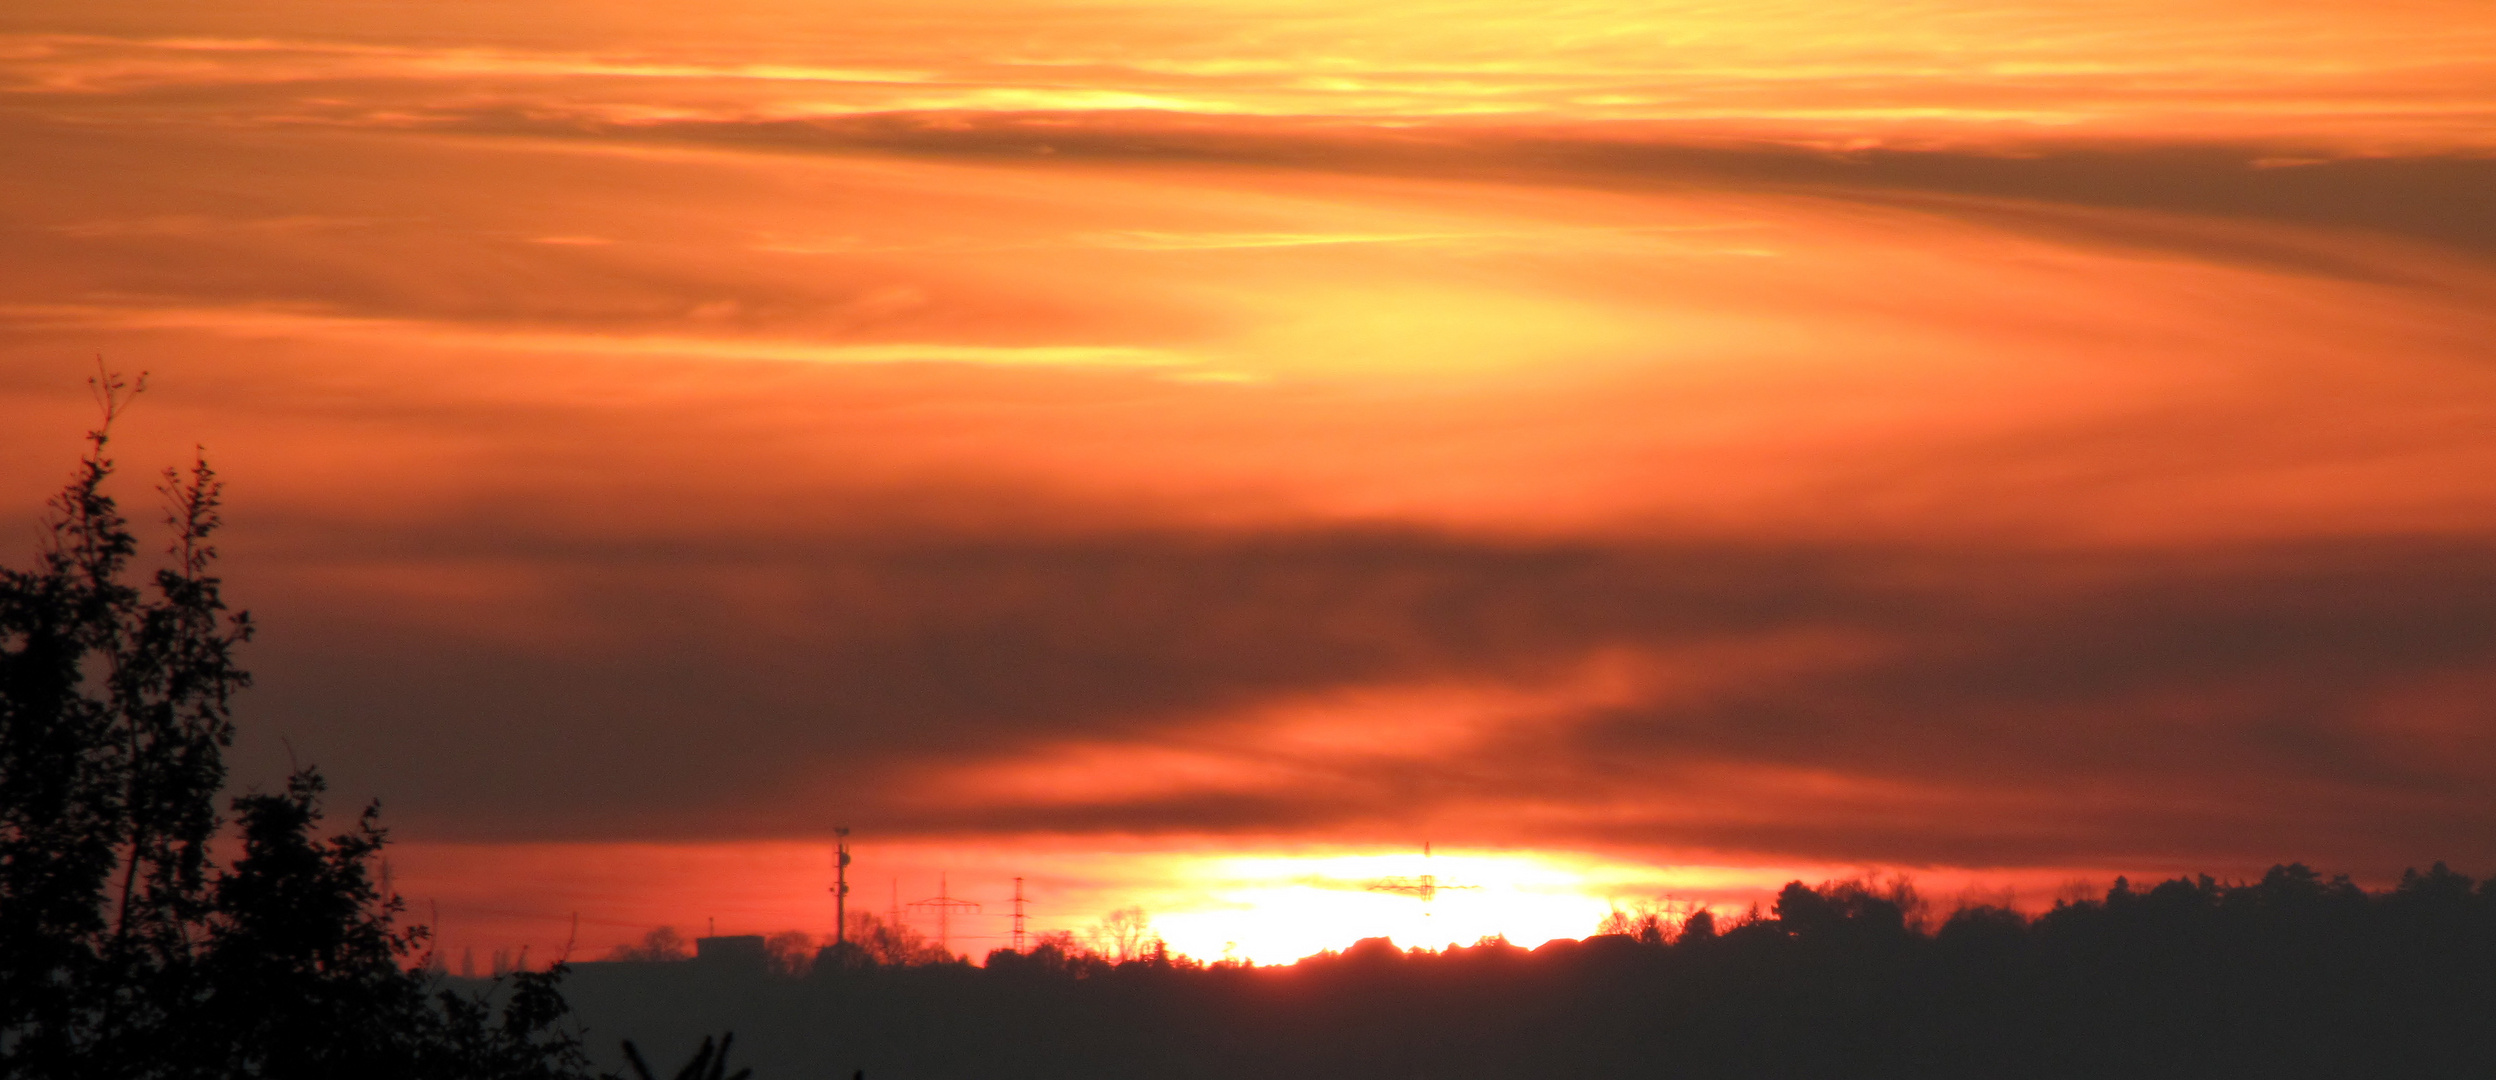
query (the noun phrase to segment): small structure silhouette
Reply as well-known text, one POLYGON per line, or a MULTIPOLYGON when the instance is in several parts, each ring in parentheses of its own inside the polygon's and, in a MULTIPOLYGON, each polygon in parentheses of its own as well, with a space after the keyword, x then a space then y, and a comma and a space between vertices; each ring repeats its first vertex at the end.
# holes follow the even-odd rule
POLYGON ((695 939, 695 961, 712 970, 759 974, 769 968, 769 955, 765 937, 761 935, 719 935, 715 934, 695 939))

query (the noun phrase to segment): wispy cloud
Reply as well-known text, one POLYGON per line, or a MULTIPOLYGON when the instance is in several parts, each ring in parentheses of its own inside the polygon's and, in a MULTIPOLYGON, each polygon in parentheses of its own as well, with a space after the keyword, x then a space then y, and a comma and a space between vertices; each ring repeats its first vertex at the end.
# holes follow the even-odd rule
MULTIPOLYGON (((738 33, 682 4, 580 14, 569 36, 489 16, 420 44, 371 33, 304 34, 305 20, 233 16, 182 34, 16 34, 5 43, 19 93, 86 95, 299 87, 304 100, 506 100, 539 109, 606 108, 613 117, 785 118, 911 110, 1164 110, 1201 115, 1426 118, 1531 116, 1549 119, 1780 123, 1828 132, 1965 130, 1976 138, 2020 138, 2022 128, 2086 128, 2094 137, 2242 137, 2482 146, 2489 111, 2488 38, 2467 15, 2430 3, 2367 11, 2312 4, 2292 11, 2234 3, 2092 5, 2085 17, 2057 4, 1938 4, 1906 13, 1881 4, 1754 5, 1736 13, 1711 4, 1579 5, 1555 11, 1397 2, 1357 12, 1256 4, 1195 5, 1184 14, 1127 5, 1072 7, 1038 0, 1005 4, 845 5, 839 12, 755 11, 776 32, 738 33)), ((220 94, 238 119, 254 106, 220 94)))
POLYGON ((1050 345, 1020 346, 914 342, 847 343, 646 334, 563 333, 330 315, 272 309, 0 305, 0 317, 27 327, 106 327, 125 330, 195 330, 236 337, 283 337, 348 344, 378 342, 420 342, 431 348, 617 357, 655 357, 832 364, 949 363, 974 365, 1156 368, 1192 366, 1196 359, 1163 350, 1124 346, 1050 345))

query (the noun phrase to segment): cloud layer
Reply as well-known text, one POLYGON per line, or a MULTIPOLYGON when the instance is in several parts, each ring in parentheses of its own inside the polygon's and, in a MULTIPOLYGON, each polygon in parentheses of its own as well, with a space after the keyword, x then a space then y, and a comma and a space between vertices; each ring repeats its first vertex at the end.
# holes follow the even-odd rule
POLYGON ((2486 542, 2351 542, 2092 555, 1902 550, 1884 545, 1500 543, 1417 533, 1148 534, 1033 542, 918 539, 905 547, 829 542, 693 565, 627 553, 572 562, 525 612, 477 603, 464 619, 502 631, 533 616, 527 635, 395 634, 363 622, 305 628, 332 645, 267 645, 278 686, 263 704, 409 795, 402 809, 459 836, 810 836, 816 807, 832 803, 882 833, 1352 835, 1425 826, 1489 841, 1808 860, 1987 865, 2243 862, 2283 848, 2359 865, 2427 850, 2475 856, 2496 812, 2483 783, 2496 758, 2484 714, 2496 589, 2486 542))
POLYGON ((1469 843, 1747 864, 2220 870, 2294 857, 2364 871, 2496 859, 2496 355, 2492 31, 2465 5, 1935 5, 1903 20, 1889 6, 1519 12, 1221 6, 905 5, 495 8, 432 25, 108 4, 15 10, 1 26, 0 401, 0 485, 15 538, 73 456, 90 356, 158 376, 123 445, 135 471, 203 443, 234 483, 234 591, 263 618, 245 759, 267 772, 284 737, 428 843, 739 843, 819 837, 833 819, 934 845, 1469 843))

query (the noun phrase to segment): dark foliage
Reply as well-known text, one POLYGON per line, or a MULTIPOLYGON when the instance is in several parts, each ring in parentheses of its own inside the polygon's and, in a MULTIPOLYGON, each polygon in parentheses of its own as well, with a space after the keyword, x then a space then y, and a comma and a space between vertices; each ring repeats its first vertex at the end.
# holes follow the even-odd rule
POLYGON ((519 974, 481 994, 437 993, 407 962, 427 937, 424 928, 397 925, 402 905, 367 873, 387 840, 370 806, 351 832, 319 839, 321 778, 309 769, 295 774, 285 792, 234 799, 240 858, 220 869, 211 852, 226 823, 219 809, 234 694, 250 683, 234 653, 253 631, 247 616, 228 612, 212 567, 222 487, 203 461, 165 479, 170 558, 144 590, 127 582, 140 545, 110 494, 109 428, 137 389, 107 374, 94 381, 105 414, 74 481, 51 503, 46 546, 33 570, 0 569, 0 1078, 557 1078, 583 1074, 579 1043, 560 1026, 569 1009, 557 987, 564 970, 519 974))
POLYGON ((113 468, 103 453, 111 423, 133 390, 107 375, 95 383, 106 415, 73 482, 50 504, 48 541, 34 570, 0 569, 0 1069, 86 1059, 161 1025, 170 1000, 185 993, 183 964, 208 904, 208 845, 218 825, 213 798, 225 779, 221 751, 232 739, 227 703, 248 677, 233 664, 232 649, 250 635, 248 619, 226 615, 206 540, 217 524, 218 482, 202 462, 186 478, 167 473, 173 564, 155 573, 152 594, 124 580, 139 544, 103 487, 113 468))

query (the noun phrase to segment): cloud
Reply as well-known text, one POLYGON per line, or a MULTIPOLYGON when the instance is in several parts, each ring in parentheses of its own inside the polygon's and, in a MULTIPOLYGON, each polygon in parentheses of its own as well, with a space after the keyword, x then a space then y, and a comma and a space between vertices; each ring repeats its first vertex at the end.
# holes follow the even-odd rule
MULTIPOLYGON (((477 118, 455 124, 473 129, 837 153, 878 150, 949 156, 1160 162, 1183 161, 1629 189, 1732 187, 1883 201, 1920 200, 1911 204, 1985 222, 2040 216, 2054 207, 2148 211, 2221 220, 2372 231, 2450 247, 2477 257, 2496 256, 2496 213, 2479 194, 2496 181, 2496 158, 2474 149, 2392 155, 2327 153, 2283 166, 2276 146, 2264 140, 2170 142, 2069 137, 1835 148, 1766 136, 1697 137, 1653 124, 1611 123, 1375 127, 1342 121, 1207 120, 1150 112, 1083 114, 1037 112, 898 111, 850 118, 795 120, 718 119, 617 127, 477 118)), ((2118 218, 2063 219, 2065 231, 2207 252, 2219 247, 2172 225, 2158 234, 2118 218)))
POLYGON ((1853 198, 1911 198, 1946 212, 2001 215, 2041 206, 2131 210, 2388 233, 2486 255, 2496 248, 2496 215, 2478 195, 2491 181, 2485 41, 2422 9, 2395 16, 2317 8, 2253 18, 2231 8, 2093 10, 2084 28, 2052 7, 1941 7, 1907 18, 1886 7, 1796 10, 1535 13, 1536 35, 1493 32, 1500 18, 1442 18, 1405 4, 1362 13, 1156 12, 1018 5, 897 11, 847 7, 826 23, 776 10, 771 40, 669 31, 687 11, 584 12, 561 42, 485 14, 400 42, 383 33, 315 35, 280 17, 150 18, 148 36, 112 32, 116 19, 94 16, 90 30, 6 36, 14 117, 140 131, 212 117, 230 130, 552 138, 629 154, 693 145, 738 153, 890 153, 987 160, 1231 165, 1616 187, 1781 188, 1853 198), (1660 47, 1620 28, 1654 21, 1660 47))
POLYGON ((729 111, 795 116, 924 108, 1115 108, 1147 103, 1213 114, 1415 117, 1501 115, 1787 123, 1820 130, 2040 125, 2467 139, 2487 111, 2485 38, 2435 4, 2403 7, 2104 4, 2080 14, 2056 4, 1943 3, 1906 12, 1882 3, 1583 5, 1563 10, 1405 1, 1349 10, 1302 4, 1198 4, 1183 12, 1150 6, 1037 3, 847 4, 838 9, 662 4, 612 10, 572 3, 538 19, 478 9, 413 21, 281 4, 249 11, 171 11, 140 3, 36 9, 8 44, 23 93, 151 95, 160 101, 234 100, 233 88, 265 90, 312 109, 379 96, 401 104, 502 97, 603 105, 647 117, 729 111))
MULTIPOLYGON (((532 619, 573 630, 517 647, 502 634, 391 633, 389 619, 282 599, 295 630, 261 644, 263 715, 357 779, 387 775, 397 811, 432 833, 500 838, 809 836, 832 809, 887 834, 1344 835, 1441 821, 1457 835, 1665 851, 1709 850, 1769 858, 2032 865, 2146 858, 2181 860, 2474 858, 2495 816, 2485 674, 2496 648, 2496 572, 2490 542, 2357 542, 2083 556, 1812 545, 1518 543, 1415 532, 1303 531, 1254 534, 1131 534, 1049 542, 792 543, 659 570, 624 552, 550 571, 532 619), (1438 714, 1461 711, 1469 693, 1510 700, 1495 724, 1462 736, 1422 729, 1393 754, 1290 737, 1334 725, 1393 732, 1395 686, 1439 695, 1438 714), (1591 699, 1550 691, 1607 662, 1646 673, 1591 699), (1046 763, 1079 751, 1107 784, 1046 763)), ((482 627, 512 615, 491 602, 473 613, 482 627)))
MULTIPOLYGON (((368 319, 283 310, 142 308, 54 305, 0 305, 0 318, 22 327, 61 328, 92 327, 117 331, 190 330, 225 336, 309 338, 349 347, 382 341, 419 342, 443 350, 488 349, 507 352, 588 355, 608 358, 650 356, 814 364, 936 363, 1005 366, 1157 368, 1189 366, 1189 357, 1133 346, 1036 345, 1005 346, 910 342, 847 344, 751 337, 469 329, 415 321, 368 319)), ((697 318, 712 314, 698 309, 690 314, 697 318)))

